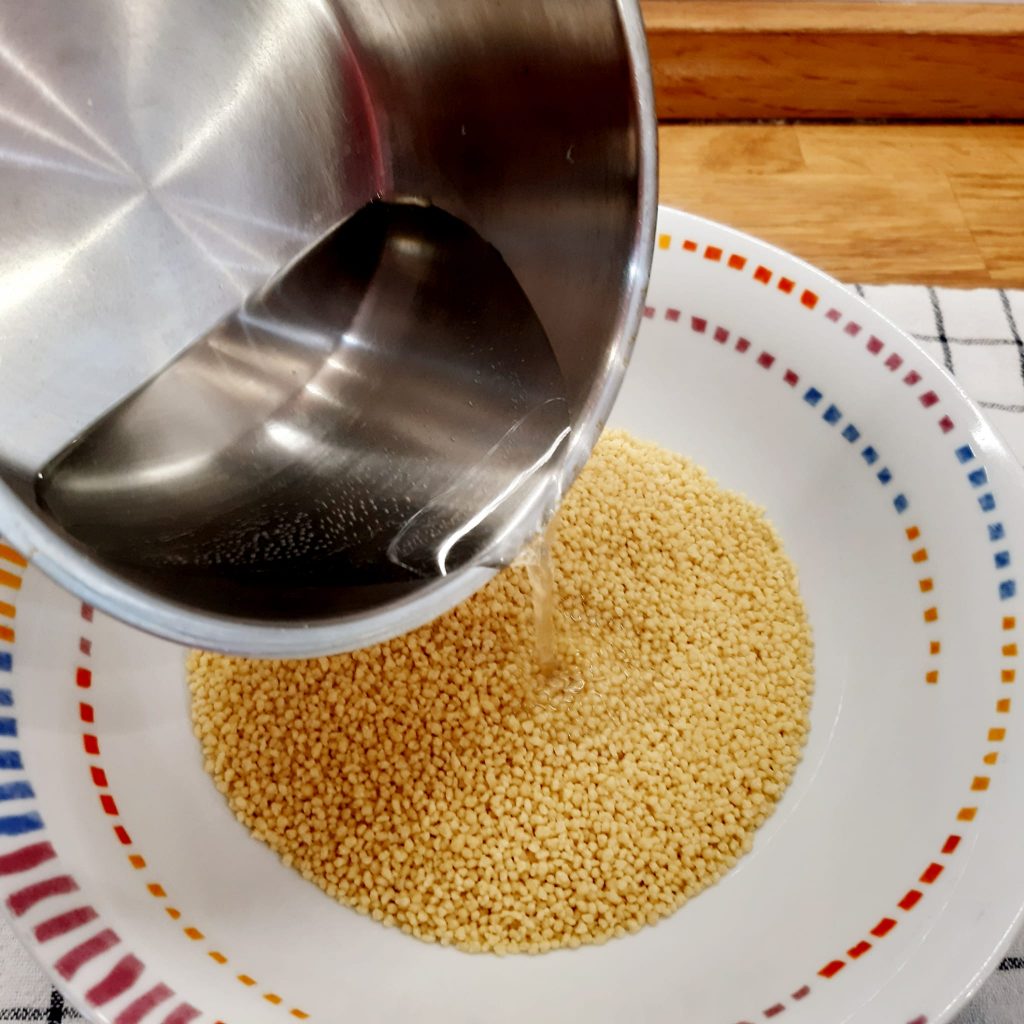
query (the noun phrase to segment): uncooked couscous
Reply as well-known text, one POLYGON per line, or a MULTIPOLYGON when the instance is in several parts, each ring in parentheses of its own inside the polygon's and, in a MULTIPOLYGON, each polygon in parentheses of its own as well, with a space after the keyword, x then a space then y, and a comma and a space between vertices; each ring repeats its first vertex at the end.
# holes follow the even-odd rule
POLYGON ((721 876, 747 849, 793 775, 807 733, 812 681, 812 642, 794 571, 764 514, 744 498, 718 488, 701 469, 675 454, 616 431, 604 436, 564 503, 553 545, 562 679, 556 686, 534 666, 530 591, 523 569, 507 569, 466 602, 424 628, 360 652, 303 661, 258 661, 194 652, 188 662, 194 724, 208 771, 240 820, 302 875, 343 903, 419 938, 471 951, 534 952, 607 940, 656 922, 721 876))

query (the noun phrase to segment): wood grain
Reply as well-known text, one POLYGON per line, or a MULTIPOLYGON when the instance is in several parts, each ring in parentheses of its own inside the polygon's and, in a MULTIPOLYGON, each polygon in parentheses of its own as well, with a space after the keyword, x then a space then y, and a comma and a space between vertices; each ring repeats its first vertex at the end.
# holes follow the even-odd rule
POLYGON ((974 125, 666 125, 661 128, 661 201, 737 227, 783 247, 842 279, 867 283, 910 282, 953 285, 1024 287, 1024 126, 974 125))
POLYGON ((662 119, 883 118, 952 120, 1024 118, 1024 5, 892 2, 883 4, 754 0, 648 0, 643 4, 659 114, 662 119))

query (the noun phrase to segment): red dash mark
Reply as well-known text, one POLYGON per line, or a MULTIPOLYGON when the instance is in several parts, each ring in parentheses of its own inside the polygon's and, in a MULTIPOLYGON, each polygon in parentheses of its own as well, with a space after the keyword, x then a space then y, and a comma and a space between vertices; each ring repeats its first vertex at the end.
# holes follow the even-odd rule
POLYGON ((79 641, 79 648, 81 653, 87 656, 91 655, 91 640, 82 636, 79 641))
POLYGON ((961 837, 957 835, 950 835, 945 842, 942 848, 941 852, 946 855, 949 855, 955 852, 961 841, 961 837))
POLYGON ((181 1004, 165 1018, 163 1024, 189 1024, 200 1016, 200 1011, 188 1004, 181 1004))
POLYGON ((785 1008, 783 1004, 778 1003, 764 1010, 764 1016, 767 1018, 772 1018, 783 1012, 785 1008))
POLYGON ((838 322, 841 318, 842 314, 838 309, 832 308, 826 313, 826 318, 833 322, 838 322))
POLYGON ((86 603, 81 603, 81 616, 83 620, 93 622, 94 610, 92 606, 86 603))
POLYGON ((66 934, 96 919, 99 914, 91 907, 86 906, 77 908, 44 921, 35 927, 34 932, 36 939, 41 943, 66 934))
POLYGON ((692 240, 684 240, 683 244, 682 246, 684 250, 691 252, 696 252, 698 247, 697 243, 692 240))
POLYGON ((858 323, 851 321, 846 324, 845 333, 851 336, 855 336, 860 333, 862 327, 858 323))
POLYGON ((92 755, 98 755, 100 751, 97 736, 90 734, 85 734, 83 737, 83 746, 86 753, 92 755))
POLYGON ((98 787, 105 788, 108 786, 108 781, 103 769, 95 765, 90 767, 90 772, 93 783, 98 787))
POLYGON ((724 328, 719 326, 716 329, 713 336, 715 341, 722 344, 726 343, 729 338, 729 332, 724 328))
POLYGON ((691 327, 693 331, 700 333, 704 333, 707 327, 707 323, 706 319, 695 317, 691 317, 691 327))
POLYGON ((132 841, 129 835, 123 826, 116 826, 114 829, 115 834, 121 843, 126 846, 132 845, 132 841))
POLYGON ((144 964, 131 954, 122 958, 103 979, 86 992, 86 1000, 92 1005, 103 1005, 125 992, 136 982, 143 972, 144 964))
POLYGON ((57 960, 54 966, 58 974, 66 980, 71 980, 82 966, 120 942, 119 938, 113 930, 106 929, 73 949, 57 960))
POLYGON ((7 899, 7 906, 14 916, 19 917, 42 901, 53 896, 62 895, 78 891, 78 885, 70 875, 63 875, 44 880, 16 891, 7 899))
POLYGON ((736 341, 736 350, 741 353, 745 353, 750 347, 750 341, 742 337, 736 341))
POLYGON ((883 348, 883 342, 875 336, 872 335, 869 339, 866 345, 867 350, 872 354, 875 355, 879 354, 883 348))
POLYGON ((938 396, 932 391, 928 391, 921 395, 919 398, 920 403, 927 408, 936 404, 939 400, 938 396))
POLYGON ((704 258, 716 262, 721 260, 723 253, 721 248, 714 246, 707 246, 704 254, 704 258))
POLYGON ((112 816, 117 816, 119 813, 116 803, 110 794, 105 793, 100 796, 101 806, 106 814, 112 816))
POLYGON ((944 434, 954 430, 954 424, 949 416, 944 416, 939 420, 939 425, 944 434))
POLYGON ((114 1020, 113 1024, 138 1024, 150 1011, 173 995, 173 990, 163 984, 158 984, 128 1005, 114 1020))
POLYGON ((814 309, 819 301, 819 297, 814 293, 809 290, 804 290, 801 296, 801 304, 810 309, 814 309))
POLYGON ((79 688, 87 688, 91 687, 92 679, 92 675, 90 670, 79 666, 76 671, 76 683, 79 688))
POLYGON ((928 1024, 926 1017, 922 1015, 907 1023, 909 1024, 928 1024))
POLYGON ((728 264, 729 268, 736 270, 743 270, 747 262, 746 258, 738 254, 733 254, 729 257, 728 264))
POLYGON ((903 910, 908 911, 912 909, 919 901, 922 897, 922 892, 911 888, 905 895, 898 904, 903 910))
POLYGON ((913 386, 920 382, 921 378, 920 374, 916 370, 912 370, 907 373, 903 379, 904 383, 909 386, 913 386))
POLYGON ((793 370, 787 370, 784 375, 784 380, 786 384, 795 387, 799 381, 799 376, 793 370))
POLYGON ((754 279, 766 285, 770 282, 773 273, 767 268, 761 265, 754 271, 754 279))
POLYGON ((944 869, 942 865, 932 862, 925 870, 920 877, 920 882, 927 884, 931 884, 937 879, 944 869))
POLYGON ((872 944, 863 939, 853 947, 848 950, 848 954, 851 958, 856 959, 862 956, 872 948, 872 944))
POLYGON ((55 850, 49 842, 42 842, 27 846, 4 856, 0 857, 0 876, 4 876, 24 872, 56 857, 55 850))
POLYGON ((90 724, 94 723, 94 708, 89 704, 83 702, 79 704, 79 712, 80 718, 83 723, 90 724))
POLYGON ((829 963, 819 970, 818 974, 823 977, 829 979, 833 977, 846 966, 842 960, 834 960, 829 963))
POLYGON ((805 985, 792 994, 791 998, 797 1001, 804 999, 811 991, 809 986, 805 985))
POLYGON ((643 314, 645 318, 650 319, 654 317, 655 311, 654 307, 645 305, 643 314))
POLYGON ((665 312, 665 319, 670 322, 678 322, 681 314, 680 310, 675 308, 667 308, 665 312))
POLYGON ((777 286, 779 290, 786 294, 791 294, 795 286, 795 282, 790 279, 783 277, 779 281, 777 286))
POLYGON ((894 353, 885 360, 885 366, 891 371, 895 372, 902 365, 903 361, 902 357, 894 353))
POLYGON ((898 923, 893 919, 887 917, 880 920, 871 930, 871 934, 879 938, 885 937, 898 923))
POLYGON ((762 352, 758 357, 757 364, 766 369, 770 369, 775 361, 775 357, 771 354, 767 352, 762 352))

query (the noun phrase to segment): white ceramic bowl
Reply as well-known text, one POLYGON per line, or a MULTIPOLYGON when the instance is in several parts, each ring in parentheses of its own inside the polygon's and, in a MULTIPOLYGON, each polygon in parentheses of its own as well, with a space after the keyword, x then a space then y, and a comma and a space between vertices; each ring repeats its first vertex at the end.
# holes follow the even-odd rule
POLYGON ((688 454, 765 506, 796 561, 815 634, 817 680, 809 745, 791 788, 739 867, 668 920, 608 945, 531 957, 475 957, 417 942, 334 904, 247 836, 205 776, 189 723, 181 650, 94 613, 2 549, 0 581, 0 885, 19 933, 89 1020, 127 1024, 274 1024, 295 1019, 510 1024, 577 1021, 730 1024, 765 1021, 939 1024, 970 993, 999 955, 1024 904, 1021 730, 1016 678, 1021 614, 1016 575, 1024 500, 1021 472, 966 397, 910 340, 839 285, 773 248, 698 219, 663 209, 647 316, 612 422, 688 454))

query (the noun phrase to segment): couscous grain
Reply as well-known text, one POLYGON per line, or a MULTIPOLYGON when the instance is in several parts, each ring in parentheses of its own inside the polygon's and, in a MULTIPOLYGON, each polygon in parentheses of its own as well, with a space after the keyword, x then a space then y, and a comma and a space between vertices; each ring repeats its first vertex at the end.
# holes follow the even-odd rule
POLYGON ((746 850, 793 775, 805 739, 812 682, 812 645, 793 569, 764 514, 740 496, 721 490, 698 468, 679 456, 616 431, 604 437, 564 503, 553 548, 560 624, 559 653, 566 678, 585 685, 553 689, 533 662, 531 601, 524 571, 506 570, 468 601, 429 625, 387 643, 350 654, 304 661, 258 661, 194 652, 189 663, 193 718, 208 770, 240 820, 301 874, 346 905, 413 935, 472 951, 534 952, 607 940, 652 924, 722 875, 746 850))

